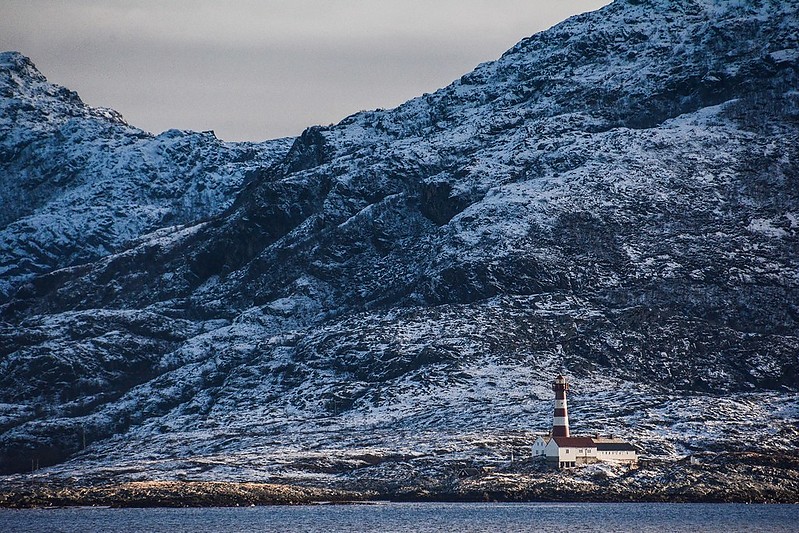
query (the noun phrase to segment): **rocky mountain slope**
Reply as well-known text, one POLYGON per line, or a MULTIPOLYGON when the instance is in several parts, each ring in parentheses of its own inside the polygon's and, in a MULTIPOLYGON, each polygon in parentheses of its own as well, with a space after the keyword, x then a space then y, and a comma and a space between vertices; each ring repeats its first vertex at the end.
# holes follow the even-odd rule
POLYGON ((6 300, 19 286, 36 275, 91 260, 122 250, 138 237, 164 227, 198 221, 219 213, 229 206, 246 181, 253 179, 259 170, 285 154, 291 144, 288 139, 259 143, 223 143, 210 132, 199 133, 171 130, 156 136, 128 125, 116 111, 87 107, 73 91, 48 83, 27 57, 12 52, 0 54, 0 206, 0 301, 6 300))
MULTIPOLYGON (((17 290, 3 305, 0 341, 0 456, 4 472, 23 471, 38 459, 49 476, 132 481, 157 478, 349 484, 361 472, 378 472, 380 480, 437 477, 442 466, 470 460, 492 465, 528 453, 533 434, 550 426, 552 375, 562 368, 573 377, 572 425, 575 432, 614 432, 636 440, 649 456, 673 458, 695 452, 767 452, 799 449, 799 297, 799 91, 799 1, 619 0, 524 40, 495 62, 484 64, 451 85, 392 109, 358 113, 333 126, 309 128, 273 166, 254 158, 220 167, 219 172, 252 172, 252 179, 226 212, 199 223, 161 229, 97 260, 41 274, 17 290)), ((252 148, 228 145, 214 157, 252 148)))

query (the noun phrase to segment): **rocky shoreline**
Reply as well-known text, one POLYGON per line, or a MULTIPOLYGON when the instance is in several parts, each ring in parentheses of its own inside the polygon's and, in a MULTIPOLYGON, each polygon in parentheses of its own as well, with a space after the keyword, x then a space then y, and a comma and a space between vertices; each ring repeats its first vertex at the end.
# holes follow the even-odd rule
POLYGON ((420 475, 412 479, 379 478, 379 471, 348 476, 331 486, 310 486, 295 482, 263 483, 207 481, 134 481, 85 485, 60 481, 34 481, 19 479, 0 483, 0 508, 27 508, 74 506, 146 507, 192 507, 363 503, 371 501, 544 502, 608 502, 799 503, 799 458, 789 454, 779 456, 746 452, 742 453, 707 454, 677 461, 647 461, 636 469, 599 464, 562 471, 549 471, 538 461, 522 461, 502 468, 450 465, 436 477, 420 475))
POLYGON ((23 508, 81 506, 116 507, 233 507, 259 505, 291 505, 327 502, 340 503, 364 499, 364 494, 345 491, 288 485, 260 483, 166 481, 145 481, 87 487, 52 483, 16 484, 0 489, 0 507, 23 508))

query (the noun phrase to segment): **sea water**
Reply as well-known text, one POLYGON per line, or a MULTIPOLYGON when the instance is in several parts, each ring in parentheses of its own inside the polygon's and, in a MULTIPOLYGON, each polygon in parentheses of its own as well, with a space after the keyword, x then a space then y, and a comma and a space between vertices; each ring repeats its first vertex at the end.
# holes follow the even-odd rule
POLYGON ((736 532, 799 532, 799 505, 698 504, 484 503, 377 503, 345 505, 273 506, 238 508, 156 508, 140 509, 72 508, 0 510, 0 532, 170 532, 251 532, 294 531, 327 533, 342 532, 521 532, 538 531, 575 533, 624 531, 635 532, 697 532, 713 531, 736 532))

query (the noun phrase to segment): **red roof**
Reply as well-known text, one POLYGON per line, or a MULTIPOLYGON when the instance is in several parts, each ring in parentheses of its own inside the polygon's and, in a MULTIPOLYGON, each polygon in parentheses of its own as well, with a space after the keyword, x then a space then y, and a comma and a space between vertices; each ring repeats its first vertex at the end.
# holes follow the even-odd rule
POLYGON ((553 438, 559 447, 567 447, 590 448, 594 448, 597 446, 594 442, 592 438, 588 437, 557 437, 553 437, 553 438))
POLYGON ((601 442, 597 444, 598 450, 607 451, 637 451, 637 448, 629 442, 619 442, 603 443, 601 442))

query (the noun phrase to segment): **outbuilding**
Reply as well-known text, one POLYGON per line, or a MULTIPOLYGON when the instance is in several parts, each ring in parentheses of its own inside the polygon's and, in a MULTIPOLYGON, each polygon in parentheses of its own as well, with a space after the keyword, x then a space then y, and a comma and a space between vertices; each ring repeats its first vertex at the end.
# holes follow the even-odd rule
POLYGON ((597 437, 593 439, 597 447, 597 459, 601 461, 612 462, 624 464, 633 465, 637 463, 637 448, 632 444, 626 441, 619 439, 597 437))

